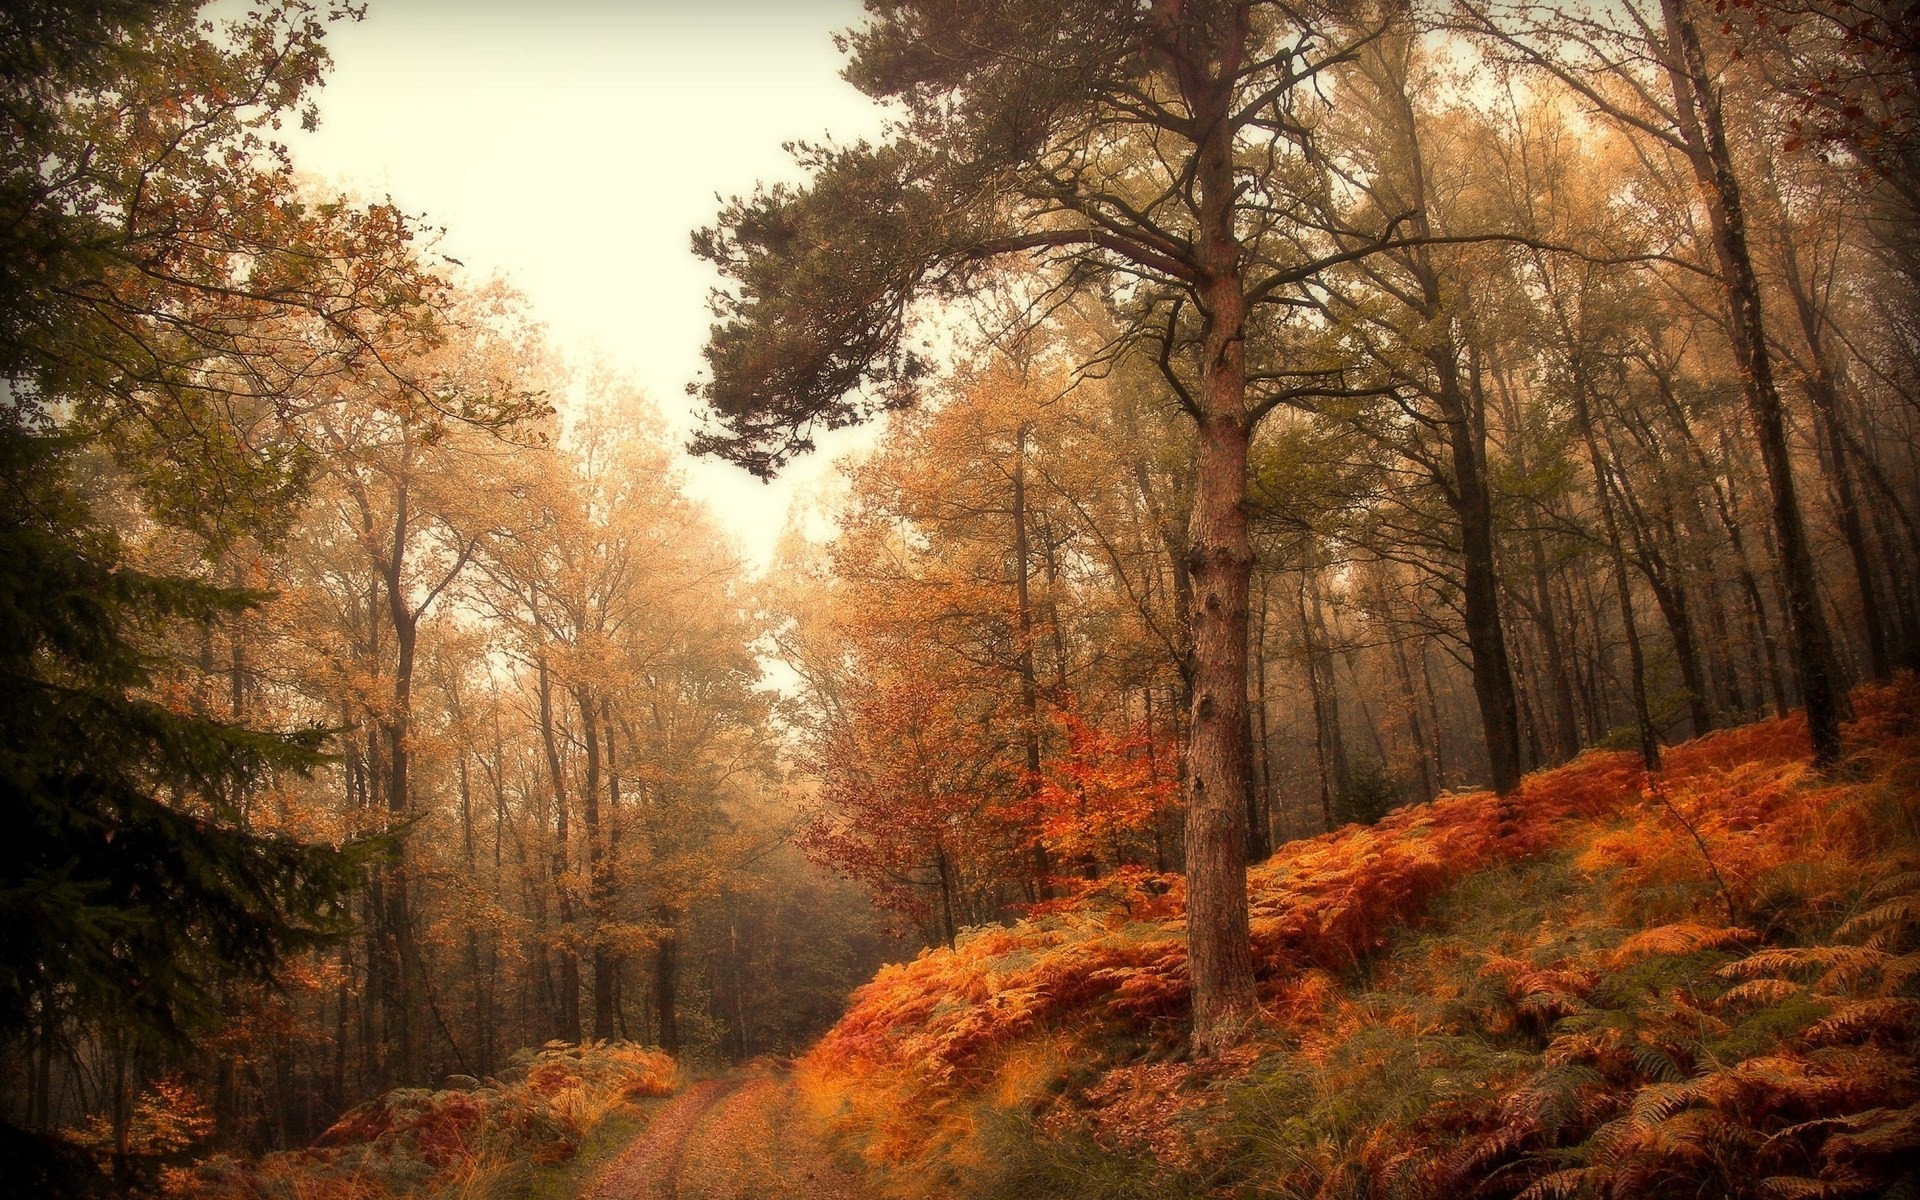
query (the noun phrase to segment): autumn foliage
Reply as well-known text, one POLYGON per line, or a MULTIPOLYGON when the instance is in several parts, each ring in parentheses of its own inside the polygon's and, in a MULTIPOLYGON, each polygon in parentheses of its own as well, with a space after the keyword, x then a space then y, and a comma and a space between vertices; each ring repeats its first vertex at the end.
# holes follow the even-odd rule
POLYGON ((1597 752, 1530 778, 1507 805, 1484 792, 1448 797, 1286 847, 1251 873, 1253 925, 1265 1024, 1237 1054, 1190 1062, 1183 1043, 1187 991, 1180 880, 1133 871, 1084 886, 1075 903, 1009 928, 984 929, 880 974, 804 1064, 807 1093, 847 1142, 907 1194, 962 1185, 990 1193, 1045 1186, 1123 1195, 1096 1163, 1166 1194, 1447 1196, 1876 1195, 1899 1178, 1920 1144, 1915 1038, 1920 1016, 1920 685, 1912 679, 1857 694, 1846 770, 1822 777, 1808 770, 1805 728, 1797 716, 1724 731, 1675 748, 1651 780, 1631 754, 1597 752))
POLYGON ((219 1155, 165 1175, 165 1194, 187 1200, 246 1200, 266 1196, 297 1196, 305 1200, 382 1200, 391 1196, 449 1194, 515 1171, 525 1164, 548 1165, 568 1160, 603 1121, 641 1099, 671 1094, 678 1084, 674 1061, 658 1050, 618 1041, 572 1045, 558 1042, 520 1054, 502 1078, 452 1077, 444 1089, 395 1088, 345 1113, 311 1148, 269 1155, 255 1162, 219 1155))

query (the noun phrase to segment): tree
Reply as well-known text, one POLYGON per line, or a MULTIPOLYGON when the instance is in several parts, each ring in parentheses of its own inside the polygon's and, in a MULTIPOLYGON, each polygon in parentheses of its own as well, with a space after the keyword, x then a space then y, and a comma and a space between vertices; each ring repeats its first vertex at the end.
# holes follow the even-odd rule
POLYGON ((1559 14, 1542 20, 1531 10, 1509 12, 1462 3, 1465 26, 1556 79, 1609 120, 1677 156, 1687 166, 1706 216, 1712 275, 1724 303, 1728 339, 1765 471, 1786 596, 1793 659, 1806 706, 1816 761, 1827 766, 1838 761, 1841 751, 1839 723, 1844 698, 1834 678, 1830 640, 1818 593, 1814 564, 1794 477, 1783 404, 1777 387, 1748 224, 1748 190, 1737 164, 1721 75, 1729 55, 1709 56, 1710 43, 1691 0, 1660 0, 1657 14, 1632 3, 1613 13, 1559 14))
MULTIPOLYGON (((323 731, 267 732, 180 711, 145 695, 159 660, 151 645, 183 625, 221 621, 259 601, 258 595, 142 572, 125 564, 119 540, 95 520, 67 478, 72 444, 23 427, 17 416, 0 423, 0 765, 0 1037, 39 1055, 41 1079, 63 1030, 101 1027, 131 1041, 182 1042, 217 1016, 216 983, 229 976, 268 982, 294 954, 346 932, 344 900, 366 848, 319 845, 249 828, 240 813, 243 794, 318 765, 323 731)), ((47 1168, 9 1134, 0 1156, 9 1178, 23 1182, 47 1168)))
POLYGON ((93 1, 57 15, 29 3, 19 31, 43 52, 6 55, 6 102, 0 108, 0 366, 21 393, 64 401, 72 424, 110 445, 159 518, 216 538, 240 523, 265 534, 283 530, 314 457, 291 431, 318 393, 346 378, 384 377, 407 401, 431 405, 436 397, 386 365, 439 339, 437 312, 447 281, 416 252, 414 223, 392 206, 311 200, 275 133, 289 116, 314 121, 310 98, 329 62, 324 43, 329 24, 355 15, 346 5, 266 4, 238 19, 202 23, 194 4, 93 1))
POLYGON ((1245 883, 1248 752, 1247 655, 1252 554, 1245 509, 1248 445, 1262 416, 1303 391, 1339 385, 1278 364, 1249 375, 1249 331, 1262 322, 1276 330, 1302 282, 1400 239, 1401 222, 1388 221, 1384 237, 1337 243, 1300 223, 1286 205, 1289 172, 1301 166, 1312 80, 1377 35, 1388 18, 1348 25, 1326 9, 1241 0, 1046 3, 1024 0, 957 6, 932 0, 876 0, 868 25, 850 36, 849 77, 870 95, 898 103, 904 116, 887 143, 802 150, 809 185, 771 188, 725 207, 719 225, 695 235, 695 249, 734 282, 718 299, 704 394, 717 423, 697 444, 765 476, 811 445, 810 434, 906 403, 928 364, 910 348, 910 317, 922 299, 963 297, 980 285, 982 266, 1009 255, 1038 254, 1065 285, 1103 285, 1124 315, 1120 340, 1150 348, 1197 432, 1195 483, 1187 550, 1193 593, 1186 843, 1195 1048, 1208 1055, 1230 1046, 1254 1008, 1245 883))

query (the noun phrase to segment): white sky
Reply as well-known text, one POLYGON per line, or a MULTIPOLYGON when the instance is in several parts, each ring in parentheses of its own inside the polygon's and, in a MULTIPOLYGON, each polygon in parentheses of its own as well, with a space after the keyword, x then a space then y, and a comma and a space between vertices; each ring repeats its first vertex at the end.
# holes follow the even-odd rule
MULTIPOLYGON (((689 231, 712 222, 720 196, 748 193, 757 182, 798 178, 781 142, 876 135, 881 121, 876 107, 843 80, 831 34, 858 23, 858 0, 561 0, 545 3, 371 0, 364 22, 335 27, 328 41, 336 65, 319 97, 321 128, 289 138, 297 164, 324 182, 395 203, 448 230, 442 248, 480 279, 498 273, 517 286, 560 348, 578 361, 595 354, 634 380, 660 406, 681 442, 694 421, 684 387, 696 374, 710 318, 704 300, 718 277, 689 253, 689 231)), ((815 453, 766 486, 720 460, 683 458, 689 490, 710 503, 756 564, 767 564, 791 502, 831 470, 827 453, 815 453)), ((845 434, 821 445, 847 445, 845 434)))

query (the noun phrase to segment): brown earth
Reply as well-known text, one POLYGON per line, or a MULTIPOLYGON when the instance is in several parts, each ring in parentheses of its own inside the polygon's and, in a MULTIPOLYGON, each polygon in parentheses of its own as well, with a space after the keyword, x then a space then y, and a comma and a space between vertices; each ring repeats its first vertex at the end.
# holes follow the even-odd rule
POLYGON ((743 1074, 696 1084, 671 1102, 585 1192, 586 1200, 869 1200, 870 1191, 835 1163, 800 1110, 788 1079, 769 1069, 752 1069, 743 1074))

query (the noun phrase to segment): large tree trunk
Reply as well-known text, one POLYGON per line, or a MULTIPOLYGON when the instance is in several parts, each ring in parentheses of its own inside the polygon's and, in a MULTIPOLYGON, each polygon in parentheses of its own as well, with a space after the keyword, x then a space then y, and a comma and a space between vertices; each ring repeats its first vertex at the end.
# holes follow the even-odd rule
POLYGON ((1782 403, 1776 387, 1766 337, 1760 290, 1749 250, 1741 192, 1727 140, 1720 103, 1687 0, 1661 0, 1668 41, 1666 67, 1690 162, 1708 214, 1729 323, 1729 337, 1768 481, 1795 662, 1816 764, 1832 765, 1842 753, 1839 725, 1841 702, 1832 678, 1830 641, 1819 599, 1814 565, 1795 488, 1782 403))
MULTIPOLYGON (((1253 976, 1246 886, 1247 650, 1251 553, 1243 504, 1249 434, 1242 419, 1212 415, 1202 426, 1192 532, 1192 575, 1194 582, 1194 682, 1188 763, 1188 807, 1185 834, 1189 897, 1189 949, 1194 987, 1196 1050, 1209 1056, 1233 1045, 1253 1007, 1253 976)), ((1238 340, 1224 355, 1239 357, 1238 340)))
POLYGON ((1247 404, 1243 334, 1248 312, 1234 217, 1233 145, 1228 111, 1235 100, 1232 85, 1247 38, 1245 9, 1235 9, 1235 29, 1221 37, 1209 78, 1183 80, 1197 128, 1206 132, 1196 149, 1197 259, 1202 269, 1196 296, 1203 316, 1195 487, 1188 548, 1192 588, 1192 671, 1185 841, 1188 882, 1188 949, 1193 992, 1195 1051, 1204 1057, 1234 1046, 1255 1009, 1246 873, 1248 747, 1247 672, 1250 585, 1253 562, 1245 505, 1251 422, 1247 404))

